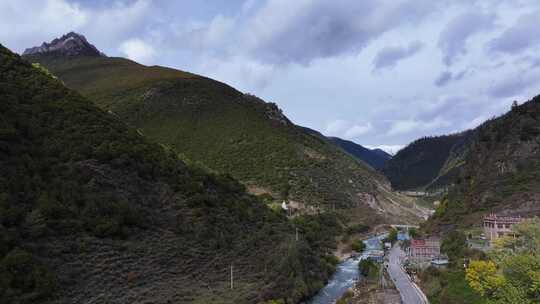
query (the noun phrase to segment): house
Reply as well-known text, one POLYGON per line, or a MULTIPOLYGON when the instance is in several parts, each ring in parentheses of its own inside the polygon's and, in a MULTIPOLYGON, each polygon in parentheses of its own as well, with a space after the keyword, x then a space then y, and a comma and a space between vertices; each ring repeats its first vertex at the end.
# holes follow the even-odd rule
POLYGON ((513 235, 512 226, 522 221, 524 219, 520 217, 504 216, 500 216, 496 214, 490 214, 484 217, 483 222, 484 233, 487 239, 491 242, 499 238, 504 236, 513 235))
POLYGON ((384 251, 380 250, 367 250, 365 253, 366 258, 374 262, 378 263, 382 263, 384 259, 384 251))
POLYGON ((440 256, 440 238, 432 236, 427 238, 421 239, 411 239, 410 247, 409 252, 409 258, 413 261, 418 263, 427 262, 431 261, 434 258, 440 256))

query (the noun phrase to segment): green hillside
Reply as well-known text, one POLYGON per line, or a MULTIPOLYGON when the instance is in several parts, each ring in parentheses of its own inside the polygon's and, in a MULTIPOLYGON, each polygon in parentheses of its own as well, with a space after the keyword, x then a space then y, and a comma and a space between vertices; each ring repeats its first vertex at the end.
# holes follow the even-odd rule
MULTIPOLYGON (((294 226, 281 214, 270 210, 254 196, 246 194, 243 186, 227 176, 212 174, 181 161, 173 150, 148 141, 116 116, 99 109, 81 95, 67 88, 41 68, 33 66, 0 45, 0 228, 0 303, 255 303, 272 299, 287 299, 287 303, 295 303, 320 288, 333 269, 333 260, 326 255, 339 228, 328 218, 321 218, 326 224, 324 231, 309 223, 319 220, 314 216, 301 218, 294 222, 301 232, 300 240, 294 241, 294 226), (234 272, 234 289, 229 289, 230 265, 234 272)), ((160 73, 177 77, 180 72, 160 69, 160 73)), ((120 64, 134 64, 123 60, 115 60, 120 64)))
POLYGON ((287 199, 297 203, 303 211, 313 213, 317 210, 340 210, 352 220, 371 224, 394 221, 416 221, 417 217, 410 201, 397 194, 391 194, 388 183, 384 176, 363 163, 356 160, 329 142, 311 134, 291 123, 275 104, 265 102, 254 96, 242 93, 222 83, 196 75, 157 66, 149 67, 121 58, 95 57, 65 57, 52 54, 39 54, 25 57, 30 61, 38 62, 47 68, 67 85, 94 101, 98 106, 138 129, 140 133, 179 152, 187 159, 197 161, 214 171, 230 174, 244 183, 252 194, 269 194, 277 201, 287 199))
POLYGON ((448 175, 452 175, 455 169, 461 165, 459 159, 460 153, 452 153, 467 137, 467 132, 463 133, 434 137, 427 137, 416 140, 400 151, 393 157, 387 161, 382 171, 389 179, 394 189, 403 190, 410 190, 423 189, 433 186, 433 187, 446 186, 449 180, 448 175))
POLYGON ((525 216, 529 217, 540 214, 540 159, 540 95, 520 106, 514 106, 511 111, 500 117, 488 121, 474 130, 473 138, 467 146, 468 151, 465 156, 462 168, 454 180, 455 186, 451 188, 450 192, 439 208, 428 226, 453 225, 457 223, 461 225, 480 225, 479 219, 481 215, 490 212, 499 212, 525 216))

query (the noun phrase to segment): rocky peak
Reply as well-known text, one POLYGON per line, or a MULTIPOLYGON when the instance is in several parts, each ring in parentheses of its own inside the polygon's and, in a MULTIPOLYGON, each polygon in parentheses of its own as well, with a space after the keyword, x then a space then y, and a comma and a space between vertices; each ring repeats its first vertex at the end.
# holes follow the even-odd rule
POLYGON ((49 43, 43 42, 44 43, 40 46, 29 48, 24 51, 23 55, 30 55, 46 53, 56 53, 67 56, 105 56, 105 54, 101 53, 95 46, 89 43, 83 35, 78 34, 74 32, 70 32, 61 37, 53 40, 49 43))

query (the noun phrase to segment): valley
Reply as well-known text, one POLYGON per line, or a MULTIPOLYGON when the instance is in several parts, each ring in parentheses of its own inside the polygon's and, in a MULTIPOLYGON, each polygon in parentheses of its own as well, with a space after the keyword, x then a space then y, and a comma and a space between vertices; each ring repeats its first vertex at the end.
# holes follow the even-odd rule
MULTIPOLYGON (((195 73, 158 65, 146 65, 130 57, 108 56, 80 33, 69 32, 39 46, 29 47, 20 55, 0 44, 0 303, 164 303, 315 304, 406 303, 463 304, 537 303, 540 293, 538 249, 540 233, 540 95, 525 101, 508 103, 507 111, 477 124, 461 124, 435 136, 424 135, 404 146, 382 142, 415 132, 427 133, 433 125, 450 129, 451 124, 438 116, 430 122, 419 122, 415 116, 403 122, 385 118, 376 123, 338 119, 317 130, 296 124, 280 106, 283 101, 270 102, 220 81, 195 73), (358 138, 379 131, 380 145, 360 144, 358 138), (397 146, 401 147, 396 154, 386 152, 397 146), (384 124, 386 132, 376 130, 384 124)), ((422 50, 420 43, 405 51, 387 50, 395 58, 422 50)), ((359 109, 375 116, 394 108, 381 106, 378 110, 359 109)), ((449 106, 439 99, 429 110, 449 106)), ((380 76, 376 66, 371 76, 380 76)), ((306 62, 295 68, 308 68, 306 62)))

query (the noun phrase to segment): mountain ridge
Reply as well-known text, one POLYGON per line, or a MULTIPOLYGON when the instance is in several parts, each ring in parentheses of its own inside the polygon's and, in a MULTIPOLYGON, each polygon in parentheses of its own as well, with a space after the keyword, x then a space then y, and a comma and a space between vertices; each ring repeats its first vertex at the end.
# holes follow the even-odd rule
MULTIPOLYGON (((191 160, 197 161, 214 170, 231 174, 258 194, 267 193, 275 200, 288 200, 299 204, 301 212, 314 212, 318 210, 355 209, 354 218, 374 224, 380 221, 414 221, 418 219, 410 199, 392 193, 385 177, 323 139, 309 134, 286 118, 276 104, 268 103, 252 95, 244 94, 225 84, 194 74, 156 66, 147 67, 123 58, 75 56, 53 56, 49 54, 32 54, 23 57, 32 62, 37 62, 48 69, 70 87, 92 100, 102 109, 113 113, 154 141, 169 146, 191 160)), ((352 212, 344 212, 348 217, 352 212)))
POLYGON ((386 162, 392 158, 392 156, 386 152, 380 149, 370 149, 363 146, 354 142, 349 140, 345 140, 337 137, 329 137, 332 142, 341 147, 346 151, 358 159, 365 162, 375 169, 379 170, 383 168, 386 162))
POLYGON ((100 52, 95 46, 89 43, 83 35, 74 32, 70 32, 62 36, 53 40, 49 43, 43 42, 42 45, 25 49, 22 55, 27 55, 51 53, 55 53, 67 56, 78 56, 82 55, 87 56, 95 56, 106 57, 104 53, 100 52))

